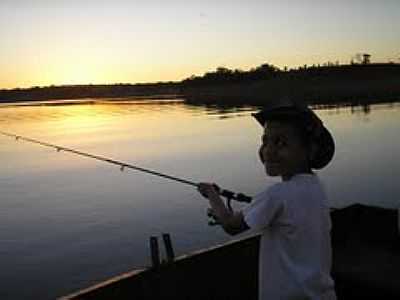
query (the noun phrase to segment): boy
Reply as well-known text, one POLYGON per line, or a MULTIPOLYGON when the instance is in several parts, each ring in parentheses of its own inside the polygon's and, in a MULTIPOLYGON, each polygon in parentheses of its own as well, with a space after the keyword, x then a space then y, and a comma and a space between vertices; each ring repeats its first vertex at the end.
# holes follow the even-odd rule
POLYGON ((236 212, 230 211, 219 196, 217 189, 213 184, 205 183, 198 184, 200 193, 208 199, 211 207, 210 212, 228 234, 237 234, 249 229, 261 230, 259 266, 259 300, 283 299, 336 299, 333 280, 330 275, 331 261, 330 227, 331 227, 329 209, 323 188, 317 176, 311 169, 321 169, 329 163, 334 153, 334 143, 332 137, 321 121, 308 107, 287 99, 266 108, 253 115, 264 128, 259 155, 268 176, 280 176, 283 181, 270 187, 253 198, 252 203, 242 211, 236 212))

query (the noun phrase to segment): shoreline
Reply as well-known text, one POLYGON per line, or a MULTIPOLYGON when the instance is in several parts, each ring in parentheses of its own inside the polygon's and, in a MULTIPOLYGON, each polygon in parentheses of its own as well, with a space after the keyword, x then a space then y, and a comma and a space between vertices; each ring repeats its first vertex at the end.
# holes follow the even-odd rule
MULTIPOLYGON (((129 97, 107 98, 90 98, 68 99, 50 99, 46 100, 12 101, 0 102, 0 108, 19 107, 46 106, 89 105, 106 104, 124 104, 128 105, 137 104, 143 105, 148 104, 161 104, 182 103, 193 106, 200 106, 213 107, 222 109, 246 107, 262 107, 265 100, 239 101, 230 101, 229 103, 217 101, 213 98, 209 98, 189 99, 179 95, 172 97, 168 95, 165 95, 161 97, 149 97, 145 96, 141 97, 129 97)), ((340 107, 364 107, 364 110, 368 110, 369 105, 382 104, 400 103, 400 96, 388 98, 373 98, 361 100, 350 97, 349 98, 341 99, 341 101, 307 101, 307 104, 311 106, 314 109, 334 109, 340 107)))
POLYGON ((188 104, 245 105, 259 105, 283 96, 289 96, 298 98, 309 104, 329 104, 347 102, 361 104, 368 104, 374 102, 391 102, 400 100, 400 64, 389 63, 387 64, 344 65, 302 68, 288 71, 274 70, 259 74, 254 78, 247 78, 245 72, 238 75, 234 72, 227 71, 208 73, 201 77, 193 77, 177 82, 164 82, 144 84, 88 85, 37 87, 26 89, 0 90, 0 103, 11 103, 41 101, 74 101, 79 100, 96 101, 96 99, 106 99, 110 101, 121 99, 142 100, 152 100, 156 101, 172 99, 183 99, 188 104))

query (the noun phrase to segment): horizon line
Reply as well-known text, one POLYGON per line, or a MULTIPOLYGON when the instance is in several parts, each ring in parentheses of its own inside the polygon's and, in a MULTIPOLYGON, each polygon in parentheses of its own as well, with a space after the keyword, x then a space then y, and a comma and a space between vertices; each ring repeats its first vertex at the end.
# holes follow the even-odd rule
MULTIPOLYGON (((193 76, 200 77, 205 75, 206 73, 215 71, 219 68, 225 68, 233 71, 238 70, 245 72, 251 71, 254 67, 250 68, 247 70, 243 70, 235 68, 233 69, 227 68, 223 66, 219 66, 211 71, 207 71, 201 75, 194 75, 194 74, 183 79, 177 80, 146 82, 142 82, 130 83, 126 82, 100 83, 93 83, 71 84, 61 84, 39 85, 35 85, 28 87, 20 87, 4 88, 0 88, 0 91, 29 90, 32 89, 53 88, 64 87, 72 87, 95 86, 106 86, 129 85, 133 86, 138 85, 166 84, 175 84, 180 83, 185 80, 193 76)), ((281 68, 269 63, 263 63, 257 66, 261 66, 266 64, 278 68, 278 70, 282 72, 286 72, 300 70, 306 66, 306 69, 311 68, 320 68, 344 66, 361 65, 400 65, 400 61, 399 63, 393 61, 383 62, 371 62, 367 64, 363 64, 362 62, 358 62, 345 64, 336 63, 328 61, 330 62, 307 65, 309 64, 300 65, 296 67, 289 68, 286 66, 281 68)))

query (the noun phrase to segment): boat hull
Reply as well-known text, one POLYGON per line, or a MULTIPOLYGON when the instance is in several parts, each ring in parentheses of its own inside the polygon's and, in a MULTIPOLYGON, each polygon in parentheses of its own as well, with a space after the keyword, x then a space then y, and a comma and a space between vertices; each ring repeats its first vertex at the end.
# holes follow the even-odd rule
MULTIPOLYGON (((200 299, 257 299, 258 283, 258 254, 260 235, 253 235, 218 246, 192 253, 178 258, 172 263, 163 264, 156 268, 150 268, 127 273, 74 294, 61 298, 65 300, 82 299, 187 299, 195 300, 200 299)), ((334 211, 331 216, 333 225, 332 235, 333 253, 333 262, 332 275, 335 281, 338 299, 400 299, 400 252, 397 222, 397 211, 356 205, 343 209, 334 211)))

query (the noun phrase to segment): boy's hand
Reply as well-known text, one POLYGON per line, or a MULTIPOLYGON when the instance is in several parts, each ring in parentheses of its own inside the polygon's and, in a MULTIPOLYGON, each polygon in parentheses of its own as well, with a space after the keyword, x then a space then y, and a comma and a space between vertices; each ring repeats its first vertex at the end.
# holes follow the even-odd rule
POLYGON ((199 183, 198 187, 198 191, 202 194, 202 196, 210 200, 219 197, 219 188, 216 184, 208 183, 199 183))

